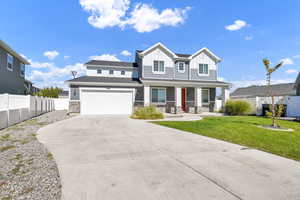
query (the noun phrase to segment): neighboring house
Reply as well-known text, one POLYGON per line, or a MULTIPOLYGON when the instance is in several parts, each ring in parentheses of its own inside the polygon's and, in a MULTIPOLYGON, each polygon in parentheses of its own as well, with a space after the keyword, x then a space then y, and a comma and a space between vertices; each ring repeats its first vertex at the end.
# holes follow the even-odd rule
POLYGON ((176 113, 188 112, 193 113, 199 113, 202 111, 213 111, 216 98, 216 88, 222 88, 222 98, 224 103, 229 97, 229 83, 218 81, 218 63, 222 60, 206 48, 203 48, 193 54, 176 54, 160 43, 158 43, 144 51, 136 51, 135 63, 125 62, 99 61, 93 60, 86 63, 87 75, 66 81, 70 88, 70 112, 81 112, 81 114, 131 114, 136 107, 155 105, 163 112, 176 113))
MULTIPOLYGON (((238 88, 233 92, 230 94, 230 98, 234 99, 241 98, 246 98, 263 97, 270 96, 266 94, 268 93, 268 87, 265 85, 261 85, 263 86, 251 86, 242 88, 238 88)), ((295 84, 293 83, 285 83, 283 84, 275 84, 270 86, 272 93, 275 96, 295 96, 296 94, 295 84)))
POLYGON ((26 94, 25 81, 25 65, 29 65, 30 63, 1 40, 0 41, 0 94, 2 93, 17 94, 26 94))
POLYGON ((58 98, 60 98, 64 99, 69 98, 69 91, 63 91, 59 94, 58 98))
POLYGON ((296 90, 296 95, 299 96, 300 96, 300 72, 297 77, 294 85, 294 89, 296 90))
POLYGON ((25 84, 25 92, 26 90, 25 94, 29 95, 33 95, 38 92, 40 91, 40 89, 34 86, 32 82, 28 80, 25 79, 24 86, 25 84))

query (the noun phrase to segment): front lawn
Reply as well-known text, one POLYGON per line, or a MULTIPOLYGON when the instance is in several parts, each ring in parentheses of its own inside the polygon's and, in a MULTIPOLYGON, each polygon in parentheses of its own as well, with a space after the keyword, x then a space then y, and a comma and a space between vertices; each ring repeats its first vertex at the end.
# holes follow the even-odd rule
POLYGON ((282 127, 295 129, 295 132, 288 132, 268 130, 257 127, 257 125, 271 125, 271 119, 260 117, 246 116, 244 117, 208 117, 198 121, 164 121, 154 122, 154 123, 165 126, 182 130, 230 142, 250 147, 272 153, 289 158, 300 161, 300 123, 280 120, 279 122, 282 127))

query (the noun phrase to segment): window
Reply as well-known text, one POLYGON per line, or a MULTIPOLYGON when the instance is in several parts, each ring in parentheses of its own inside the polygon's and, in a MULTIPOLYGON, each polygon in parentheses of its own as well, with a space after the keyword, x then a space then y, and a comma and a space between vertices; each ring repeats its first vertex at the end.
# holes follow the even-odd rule
POLYGON ((25 64, 21 63, 20 66, 20 76, 24 77, 25 73, 25 64))
POLYGON ((109 74, 112 75, 114 74, 114 70, 109 70, 109 74))
POLYGON ((12 56, 9 54, 7 54, 7 69, 11 71, 13 71, 13 56, 12 56))
POLYGON ((204 104, 208 104, 210 100, 209 95, 209 89, 202 89, 202 103, 204 104))
POLYGON ((100 69, 98 69, 97 72, 97 74, 102 74, 102 70, 100 69))
POLYGON ((178 71, 180 72, 184 72, 185 70, 185 63, 183 62, 178 62, 178 71))
POLYGON ((208 64, 199 64, 199 74, 208 74, 208 64))
POLYGON ((165 71, 164 65, 164 61, 154 61, 153 72, 164 73, 165 71))
POLYGON ((121 71, 121 75, 125 75, 125 71, 121 71))
POLYGON ((164 88, 152 88, 151 93, 151 102, 154 103, 165 103, 166 101, 166 89, 164 88))

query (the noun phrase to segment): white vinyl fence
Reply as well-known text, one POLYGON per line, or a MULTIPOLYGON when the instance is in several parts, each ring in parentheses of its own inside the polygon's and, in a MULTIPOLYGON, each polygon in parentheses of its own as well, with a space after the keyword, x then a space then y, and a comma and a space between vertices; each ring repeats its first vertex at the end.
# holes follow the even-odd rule
MULTIPOLYGON (((285 104, 287 107, 286 116, 289 117, 300 117, 300 96, 278 96, 276 97, 275 98, 275 104, 285 104)), ((260 115, 264 114, 263 113, 262 105, 265 104, 270 104, 273 102, 272 101, 271 97, 255 97, 251 98, 236 98, 232 100, 243 100, 248 102, 252 105, 253 109, 253 114, 260 115)))
POLYGON ((37 116, 47 112, 53 111, 55 108, 54 104, 54 100, 50 98, 39 97, 27 95, 19 95, 1 94, 0 97, 0 129, 5 128, 23 121, 37 116))

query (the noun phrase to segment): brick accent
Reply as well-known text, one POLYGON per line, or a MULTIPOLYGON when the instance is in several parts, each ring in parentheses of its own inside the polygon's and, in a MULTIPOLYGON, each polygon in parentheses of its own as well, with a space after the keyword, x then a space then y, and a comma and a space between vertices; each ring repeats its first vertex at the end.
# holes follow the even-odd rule
POLYGON ((80 101, 69 101, 69 112, 72 113, 80 113, 80 101))

